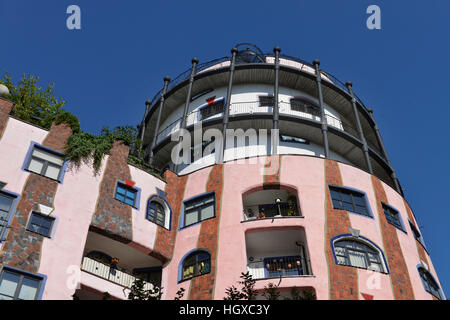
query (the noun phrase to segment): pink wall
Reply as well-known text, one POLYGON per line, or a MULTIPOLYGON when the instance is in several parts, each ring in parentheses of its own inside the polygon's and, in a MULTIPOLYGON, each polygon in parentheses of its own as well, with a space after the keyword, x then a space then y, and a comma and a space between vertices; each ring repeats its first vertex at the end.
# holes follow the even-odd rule
MULTIPOLYGON (((200 230, 201 224, 197 224, 180 230, 172 230, 172 232, 177 232, 172 260, 169 263, 167 267, 163 269, 162 282, 162 286, 164 289, 162 299, 166 299, 170 300, 174 298, 177 291, 181 288, 186 289, 184 299, 188 298, 190 281, 186 281, 176 285, 178 277, 178 267, 184 255, 190 251, 197 248, 198 237, 200 230)), ((206 187, 210 171, 212 167, 209 167, 190 174, 187 182, 183 199, 186 200, 190 198, 206 192, 206 187)))
MULTIPOLYGON (((377 203, 371 179, 371 175, 361 170, 346 164, 339 163, 339 167, 341 174, 344 186, 354 188, 365 192, 368 198, 374 219, 369 218, 361 215, 349 213, 349 216, 352 228, 360 230, 360 235, 364 236, 376 244, 382 249, 387 260, 386 252, 384 248, 380 225, 380 218, 378 214, 377 203)), ((362 269, 358 269, 358 284, 360 292, 374 296, 374 300, 380 300, 393 299, 393 292, 389 275, 362 269)), ((364 298, 360 294, 360 299, 364 298)))

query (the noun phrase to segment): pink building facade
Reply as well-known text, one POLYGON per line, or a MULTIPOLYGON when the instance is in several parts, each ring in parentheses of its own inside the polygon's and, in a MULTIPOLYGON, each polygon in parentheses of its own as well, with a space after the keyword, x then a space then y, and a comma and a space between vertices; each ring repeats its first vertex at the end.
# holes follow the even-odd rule
POLYGON ((298 59, 281 56, 277 48, 274 55, 264 55, 258 50, 238 45, 230 58, 203 64, 193 59, 193 67, 183 81, 173 83, 166 79, 166 88, 149 103, 139 131, 147 153, 146 160, 163 174, 159 177, 128 163, 129 148, 117 140, 96 174, 89 163, 76 167, 64 160, 65 143, 72 132, 67 124, 55 125, 48 131, 9 116, 14 105, 0 98, 0 158, 1 204, 0 299, 102 299, 106 295, 112 299, 127 299, 129 289, 137 278, 144 279, 146 288, 162 287, 162 299, 173 299, 182 287, 186 291, 182 299, 224 299, 228 287, 237 285, 242 273, 248 273, 256 280, 255 289, 261 293, 272 282, 286 298, 292 288, 311 293, 318 299, 446 299, 415 217, 406 200, 388 159, 372 114, 354 95, 349 84, 345 92, 331 76, 318 69, 318 61, 311 65, 298 59), (206 134, 211 127, 219 131, 227 129, 279 129, 279 144, 263 142, 263 130, 232 144, 216 144, 211 155, 204 152, 209 144, 206 134), (193 160, 175 166, 169 155, 178 141, 169 137, 180 129, 193 132, 197 122, 202 124, 200 144, 193 136, 189 153, 193 160))

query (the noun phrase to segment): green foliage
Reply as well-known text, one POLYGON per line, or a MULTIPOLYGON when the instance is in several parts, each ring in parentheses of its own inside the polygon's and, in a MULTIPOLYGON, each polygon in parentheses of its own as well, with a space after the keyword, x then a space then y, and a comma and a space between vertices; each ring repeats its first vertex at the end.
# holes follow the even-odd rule
POLYGON ((50 84, 44 89, 38 86, 37 84, 39 77, 32 75, 27 75, 23 74, 16 86, 12 81, 11 77, 5 70, 3 78, 0 79, 0 83, 4 84, 9 90, 11 95, 8 98, 14 103, 14 107, 12 111, 12 115, 22 120, 26 121, 44 128, 49 129, 54 119, 63 111, 63 107, 67 102, 56 97, 53 90, 54 84, 50 84))
POLYGON ((292 287, 290 293, 290 297, 286 297, 285 300, 316 300, 316 296, 314 291, 311 289, 305 289, 300 291, 297 287, 292 287))
POLYGON ((115 128, 111 131, 108 127, 104 127, 101 131, 100 135, 95 135, 83 132, 79 132, 72 135, 68 140, 66 148, 66 155, 68 160, 69 160, 78 167, 83 163, 88 164, 92 161, 95 174, 99 172, 104 155, 109 154, 115 140, 120 140, 131 148, 136 148, 138 145, 138 151, 141 142, 137 138, 137 132, 136 128, 129 126, 120 126, 115 128))
POLYGON ((145 290, 145 283, 144 281, 140 279, 136 279, 133 283, 131 290, 128 296, 129 301, 130 300, 142 300, 146 301, 151 300, 160 300, 162 295, 162 293, 161 288, 158 287, 154 285, 152 289, 145 290))
POLYGON ((269 283, 268 285, 264 287, 263 294, 264 297, 268 300, 279 300, 280 296, 280 291, 278 290, 278 286, 274 285, 273 283, 269 283))
POLYGON ((81 131, 79 119, 74 115, 66 111, 62 111, 55 117, 54 121, 56 125, 58 125, 64 122, 65 123, 69 124, 72 129, 73 133, 78 133, 81 131))
POLYGON ((241 273, 240 277, 242 280, 238 282, 242 287, 240 291, 236 287, 232 286, 226 289, 226 295, 223 300, 253 300, 256 298, 257 292, 254 288, 256 281, 252 277, 249 272, 245 273, 241 273))

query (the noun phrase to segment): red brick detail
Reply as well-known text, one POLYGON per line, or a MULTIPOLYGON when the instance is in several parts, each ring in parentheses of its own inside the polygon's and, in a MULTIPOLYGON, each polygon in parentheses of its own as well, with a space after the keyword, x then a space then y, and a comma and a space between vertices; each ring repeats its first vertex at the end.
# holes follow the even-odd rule
POLYGON ((410 300, 414 299, 414 295, 407 267, 401 248, 397 233, 397 229, 392 225, 388 223, 384 214, 382 207, 381 202, 388 203, 386 194, 382 184, 379 179, 372 175, 372 182, 377 203, 377 210, 380 222, 380 226, 384 245, 388 261, 391 280, 395 300, 410 300))
POLYGON ((366 294, 361 292, 361 294, 365 300, 373 300, 374 298, 374 296, 369 294, 366 294))
POLYGON ((169 204, 172 210, 171 225, 171 229, 170 231, 160 226, 156 227, 158 228, 153 250, 151 255, 163 261, 171 260, 173 253, 180 216, 183 203, 184 194, 189 175, 179 177, 170 170, 166 170, 164 176, 167 183, 165 188, 166 196, 166 200, 169 204))
POLYGON ((339 265, 335 263, 335 259, 332 250, 330 242, 333 237, 343 234, 348 234, 351 226, 349 216, 347 211, 334 209, 332 203, 331 197, 328 186, 330 184, 339 186, 343 185, 338 163, 333 160, 325 159, 326 194, 326 242, 325 242, 329 273, 329 296, 331 300, 359 300, 358 283, 358 277, 357 270, 352 267, 339 265))
MULTIPOLYGON (((429 265, 428 255, 422 245, 418 242, 420 241, 416 241, 416 244, 418 252, 419 258, 423 261, 429 265)), ((409 205, 405 199, 403 199, 407 212, 409 220, 413 223, 417 230, 420 230, 417 224, 411 209, 409 205)), ((408 225, 410 223, 405 223, 405 225, 408 225)))
MULTIPOLYGON (((20 269, 31 273, 35 273, 39 270, 41 248, 43 240, 43 236, 37 234, 26 230, 29 217, 35 202, 52 208, 58 186, 58 182, 48 178, 30 172, 23 188, 22 193, 17 205, 0 257, 0 265, 6 265, 20 269)), ((52 127, 43 143, 44 146, 61 151, 57 146, 63 146, 72 132, 71 128, 65 124, 52 127)))
POLYGON ((6 128, 8 120, 9 120, 9 115, 12 109, 13 105, 13 103, 7 100, 0 98, 0 140, 2 136, 5 128, 6 128))
POLYGON ((110 155, 108 159, 99 190, 99 195, 97 201, 96 209, 91 222, 91 230, 95 231, 119 241, 127 243, 132 241, 132 210, 131 206, 115 199, 115 190, 117 181, 125 181, 125 179, 131 180, 131 175, 128 162, 129 147, 125 145, 120 141, 114 141, 113 146, 110 151, 110 155))
POLYGON ((221 212, 221 203, 223 188, 223 163, 213 166, 210 172, 206 188, 206 192, 215 192, 216 200, 216 218, 206 220, 201 223, 200 232, 197 245, 197 249, 207 249, 211 256, 211 269, 210 273, 191 279, 189 299, 196 300, 210 300, 214 299, 214 293, 216 273, 218 238, 219 227, 221 212))
POLYGON ((263 182, 264 188, 271 188, 275 187, 280 184, 281 159, 281 155, 273 155, 271 156, 267 156, 266 158, 266 162, 264 166, 264 171, 263 182))
POLYGON ((66 147, 66 143, 68 139, 72 134, 72 130, 69 124, 63 123, 57 125, 53 124, 43 143, 43 145, 48 147, 56 151, 63 153, 65 153, 66 147))

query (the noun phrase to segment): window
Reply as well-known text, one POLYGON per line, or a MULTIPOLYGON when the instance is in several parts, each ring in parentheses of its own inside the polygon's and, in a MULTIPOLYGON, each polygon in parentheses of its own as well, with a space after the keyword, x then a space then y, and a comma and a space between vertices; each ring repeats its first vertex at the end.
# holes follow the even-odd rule
POLYGON ((311 115, 320 117, 321 115, 320 108, 310 102, 306 101, 302 99, 295 99, 295 98, 290 100, 291 110, 311 114, 311 115))
POLYGON ((423 244, 423 241, 422 236, 420 232, 410 220, 409 223, 409 224, 414 236, 416 240, 423 244))
POLYGON ((165 227, 166 215, 164 206, 156 200, 150 200, 148 206, 148 208, 147 219, 163 227, 165 227))
POLYGON ((191 162, 195 162, 196 160, 200 159, 204 156, 209 155, 215 153, 215 143, 215 139, 207 141, 204 141, 200 144, 195 145, 191 147, 190 152, 191 150, 191 162), (207 147, 212 144, 214 144, 214 146, 213 147, 206 150, 207 147))
POLYGON ((36 173, 47 177, 56 180, 59 178, 64 162, 64 156, 62 155, 45 150, 35 145, 30 157, 29 162, 27 167, 28 171, 36 173))
POLYGON ((397 228, 403 231, 404 231, 404 229, 400 219, 400 215, 398 211, 391 207, 383 203, 382 204, 383 209, 387 222, 395 226, 397 228))
POLYGON ((210 254, 204 251, 196 251, 184 259, 182 266, 182 280, 186 280, 198 276, 209 273, 210 271, 210 254))
POLYGON ((438 285, 431 274, 424 268, 423 267, 419 267, 418 269, 420 277, 422 281, 425 290, 431 294, 439 299, 443 299, 440 293, 440 289, 438 285))
POLYGON ((207 219, 215 217, 215 195, 216 194, 212 193, 184 202, 184 225, 185 227, 207 219))
POLYGON ((359 268, 368 269, 381 272, 384 272, 383 260, 384 260, 381 256, 380 251, 362 242, 351 239, 345 239, 343 240, 339 240, 334 243, 334 251, 337 263, 340 265, 351 266, 359 268))
POLYGON ((329 186, 331 196, 334 209, 346 210, 355 213, 371 217, 364 194, 359 192, 340 187, 329 186))
POLYGON ((36 212, 32 212, 27 229, 28 230, 39 234, 46 237, 50 237, 51 233, 51 232, 55 218, 46 216, 36 212))
POLYGON ((270 95, 268 96, 259 96, 260 107, 273 107, 274 105, 274 96, 270 95))
POLYGON ((199 119, 201 121, 208 118, 221 113, 224 111, 224 99, 222 99, 215 101, 210 103, 209 102, 207 106, 201 108, 200 110, 199 119))
POLYGON ((2 237, 5 230, 8 224, 9 217, 10 215, 11 209, 16 198, 7 194, 0 192, 0 242, 2 239, 2 237))
POLYGON ((281 135, 280 138, 281 141, 285 142, 296 143, 305 144, 309 144, 309 141, 306 140, 302 138, 290 136, 285 135, 281 135))
POLYGON ((39 277, 33 276, 27 274, 14 271, 8 268, 4 268, 1 273, 0 278, 0 300, 34 300, 38 299, 39 290, 42 284, 43 279, 39 277))
POLYGON ((115 198, 117 200, 132 206, 134 207, 136 202, 137 193, 137 189, 128 186, 120 182, 118 182, 116 187, 115 198))

